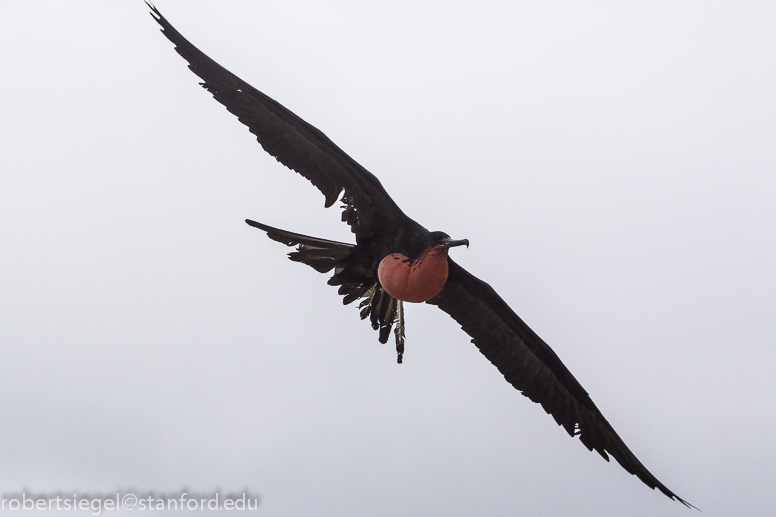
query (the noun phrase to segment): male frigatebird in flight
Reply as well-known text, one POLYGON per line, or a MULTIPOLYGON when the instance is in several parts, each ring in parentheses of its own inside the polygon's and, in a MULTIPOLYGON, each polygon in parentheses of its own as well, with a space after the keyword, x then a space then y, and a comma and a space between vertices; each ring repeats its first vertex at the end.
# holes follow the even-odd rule
POLYGON ((163 32, 196 75, 203 80, 202 85, 255 135, 263 148, 281 163, 311 181, 325 195, 325 207, 331 207, 340 197, 343 204, 342 220, 350 226, 355 236, 356 244, 337 242, 293 233, 248 220, 248 224, 264 231, 272 239, 297 249, 289 254, 291 260, 304 263, 323 273, 334 272, 328 283, 338 287, 346 305, 359 299, 361 319, 369 318, 382 343, 387 342, 394 324, 398 362, 402 361, 404 346, 403 302, 425 302, 437 306, 459 323, 485 357, 494 364, 509 382, 531 400, 539 404, 572 436, 577 436, 590 451, 594 450, 608 461, 610 454, 627 471, 671 498, 691 507, 652 475, 627 447, 595 405, 588 394, 548 345, 521 320, 488 284, 470 274, 447 256, 450 247, 470 244, 465 240, 454 240, 442 232, 431 232, 404 214, 383 188, 378 179, 346 154, 320 131, 222 67, 191 44, 169 23, 153 5, 149 5, 163 32))

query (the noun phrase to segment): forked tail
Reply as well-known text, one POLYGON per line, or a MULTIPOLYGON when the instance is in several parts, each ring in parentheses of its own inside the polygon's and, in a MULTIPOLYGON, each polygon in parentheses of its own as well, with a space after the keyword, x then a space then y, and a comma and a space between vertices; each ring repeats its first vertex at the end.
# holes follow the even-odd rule
POLYGON ((379 341, 386 344, 394 323, 396 327, 394 330, 398 363, 402 363, 405 336, 403 303, 385 292, 379 282, 375 265, 364 260, 356 245, 307 236, 279 229, 250 220, 245 220, 248 225, 264 230, 271 239, 289 246, 297 246, 296 250, 289 253, 289 259, 306 264, 321 273, 327 273, 333 269, 334 273, 327 283, 339 287, 338 293, 344 297, 343 304, 349 304, 358 299, 362 299, 359 305, 361 320, 369 317, 372 328, 379 331, 379 341))

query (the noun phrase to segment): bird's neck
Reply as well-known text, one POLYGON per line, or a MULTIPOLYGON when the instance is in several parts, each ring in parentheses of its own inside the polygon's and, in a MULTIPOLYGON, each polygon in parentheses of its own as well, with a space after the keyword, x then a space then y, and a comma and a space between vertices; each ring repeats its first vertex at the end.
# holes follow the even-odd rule
POLYGON ((440 245, 427 249, 415 261, 411 260, 401 253, 394 253, 383 258, 378 267, 378 277, 382 286, 388 294, 402 301, 419 303, 427 301, 437 295, 443 288, 448 276, 448 247, 440 245))

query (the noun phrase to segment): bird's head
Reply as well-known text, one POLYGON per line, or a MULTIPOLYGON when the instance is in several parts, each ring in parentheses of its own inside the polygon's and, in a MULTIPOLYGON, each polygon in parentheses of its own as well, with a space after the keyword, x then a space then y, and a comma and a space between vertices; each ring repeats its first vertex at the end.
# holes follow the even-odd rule
POLYGON ((413 260, 423 253, 436 248, 445 251, 449 248, 464 245, 468 247, 469 243, 468 239, 459 240, 455 240, 445 233, 438 230, 433 232, 428 232, 420 236, 413 244, 409 257, 413 260))

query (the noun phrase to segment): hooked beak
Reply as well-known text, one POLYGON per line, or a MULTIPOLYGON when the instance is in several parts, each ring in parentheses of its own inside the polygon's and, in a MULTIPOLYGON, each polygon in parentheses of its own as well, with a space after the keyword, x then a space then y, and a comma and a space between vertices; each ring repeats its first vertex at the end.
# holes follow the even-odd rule
POLYGON ((469 243, 468 239, 456 240, 454 240, 449 238, 442 241, 442 244, 448 247, 454 247, 464 245, 468 248, 469 247, 469 243))

